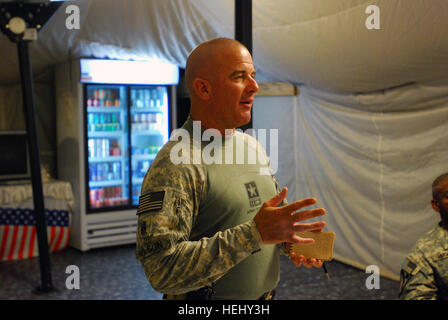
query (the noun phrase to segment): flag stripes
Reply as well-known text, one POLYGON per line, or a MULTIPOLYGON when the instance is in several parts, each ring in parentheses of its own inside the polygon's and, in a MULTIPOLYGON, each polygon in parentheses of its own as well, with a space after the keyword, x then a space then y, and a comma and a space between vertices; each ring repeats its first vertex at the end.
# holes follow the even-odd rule
MULTIPOLYGON (((0 261, 3 261, 27 258, 38 256, 37 234, 35 224, 34 211, 29 209, 22 209, 0 208, 0 261)), ((46 210, 45 215, 47 227, 47 234, 49 250, 51 252, 57 251, 67 246, 69 238, 69 212, 64 210, 46 210)))
POLYGON ((166 191, 161 191, 157 192, 151 192, 140 196, 139 203, 137 211, 137 215, 148 212, 149 211, 154 211, 161 210, 163 207, 163 203, 165 192, 166 191))

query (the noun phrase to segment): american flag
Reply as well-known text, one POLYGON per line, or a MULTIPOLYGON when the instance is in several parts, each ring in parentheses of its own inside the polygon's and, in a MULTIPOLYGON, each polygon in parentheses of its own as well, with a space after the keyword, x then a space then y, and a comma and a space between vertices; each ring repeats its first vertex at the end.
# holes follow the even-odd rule
MULTIPOLYGON (((34 210, 30 209, 10 208, 0 208, 0 261, 12 260, 30 258, 38 256, 38 249, 34 210)), ((62 210, 47 210, 45 212, 47 228, 47 234, 50 253, 66 247, 68 243, 69 235, 69 212, 62 210)))

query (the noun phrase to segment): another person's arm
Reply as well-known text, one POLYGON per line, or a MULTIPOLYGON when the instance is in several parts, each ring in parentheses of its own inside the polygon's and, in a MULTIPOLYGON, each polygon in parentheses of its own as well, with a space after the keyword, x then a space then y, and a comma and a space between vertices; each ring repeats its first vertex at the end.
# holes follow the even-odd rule
POLYGON ((400 292, 399 297, 404 300, 436 300, 438 289, 436 285, 432 268, 423 256, 418 256, 418 257, 411 255, 406 260, 400 274, 400 292))

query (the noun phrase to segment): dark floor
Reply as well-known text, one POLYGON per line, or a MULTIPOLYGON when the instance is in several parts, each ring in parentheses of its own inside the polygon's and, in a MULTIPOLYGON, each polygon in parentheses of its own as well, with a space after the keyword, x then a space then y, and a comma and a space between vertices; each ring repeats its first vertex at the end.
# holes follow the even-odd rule
MULTIPOLYGON (((139 262, 135 258, 135 245, 130 245, 96 249, 84 253, 69 247, 51 255, 51 271, 55 292, 38 295, 32 291, 40 285, 39 258, 6 262, 0 262, 0 300, 15 300, 20 299, 35 300, 42 299, 57 300, 61 299, 68 300, 156 300, 161 299, 161 294, 153 290, 147 281, 139 262), (66 268, 71 265, 78 266, 80 274, 80 290, 70 290, 66 288, 66 279, 71 276, 72 272, 66 273, 66 268)), ((397 299, 399 283, 385 278, 381 278, 379 290, 368 290, 365 285, 368 275, 362 270, 356 269, 336 261, 328 262, 327 267, 332 279, 327 279, 322 269, 307 269, 302 267, 298 270, 286 257, 281 256, 281 279, 277 289, 277 300, 388 300, 397 299)))

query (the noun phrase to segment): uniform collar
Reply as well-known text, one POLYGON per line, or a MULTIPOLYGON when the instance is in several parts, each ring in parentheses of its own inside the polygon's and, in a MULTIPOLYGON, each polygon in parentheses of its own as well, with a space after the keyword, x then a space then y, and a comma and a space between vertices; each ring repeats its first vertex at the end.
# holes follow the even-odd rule
POLYGON ((448 230, 445 229, 441 227, 441 221, 438 225, 437 230, 438 234, 438 238, 445 240, 443 241, 442 242, 443 248, 446 250, 448 250, 448 230))

